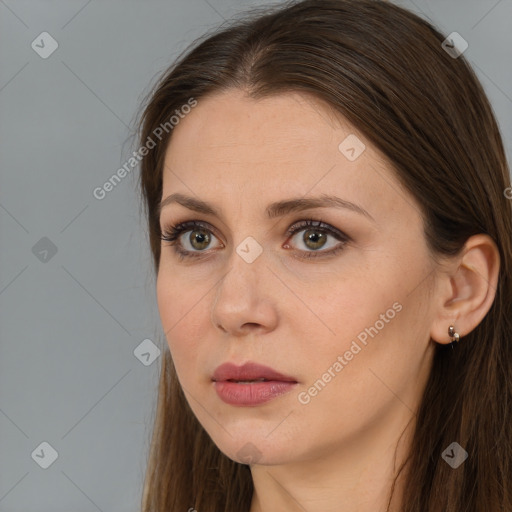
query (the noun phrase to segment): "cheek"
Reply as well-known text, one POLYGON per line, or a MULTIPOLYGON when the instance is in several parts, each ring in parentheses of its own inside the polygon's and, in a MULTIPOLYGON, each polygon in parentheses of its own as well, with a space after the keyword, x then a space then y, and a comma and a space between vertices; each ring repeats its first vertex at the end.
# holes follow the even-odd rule
POLYGON ((399 333, 408 314, 405 310, 406 292, 407 287, 402 278, 402 271, 379 262, 369 266, 365 262, 349 274, 345 274, 341 280, 334 279, 324 288, 325 292, 321 298, 318 293, 313 300, 311 293, 303 295, 307 304, 316 314, 316 319, 310 315, 302 315, 295 313, 299 323, 305 328, 300 351, 311 356, 315 374, 324 373, 337 359, 347 353, 348 366, 352 368, 378 363, 380 358, 386 359, 399 350, 399 333))
POLYGON ((194 317, 194 312, 200 304, 197 304, 204 293, 198 283, 191 283, 180 269, 165 269, 159 271, 156 283, 156 290, 158 307, 163 327, 165 333, 173 335, 181 329, 194 317))
POLYGON ((209 318, 206 311, 207 305, 207 297, 204 297, 205 292, 199 294, 197 286, 186 287, 179 279, 168 278, 165 274, 159 273, 156 284, 157 300, 162 327, 178 374, 181 368, 188 365, 195 360, 200 352, 201 340, 204 336, 207 328, 204 323, 205 319, 209 318))
POLYGON ((175 284, 172 279, 167 278, 160 270, 156 282, 157 303, 163 330, 167 335, 169 331, 176 322, 178 317, 178 313, 177 310, 181 302, 178 301, 175 284))
POLYGON ((391 308, 398 294, 385 287, 378 277, 368 272, 362 277, 353 274, 349 277, 332 283, 328 286, 331 290, 319 297, 311 306, 318 314, 319 319, 335 333, 331 339, 350 340, 366 327, 373 324, 386 309, 391 308))

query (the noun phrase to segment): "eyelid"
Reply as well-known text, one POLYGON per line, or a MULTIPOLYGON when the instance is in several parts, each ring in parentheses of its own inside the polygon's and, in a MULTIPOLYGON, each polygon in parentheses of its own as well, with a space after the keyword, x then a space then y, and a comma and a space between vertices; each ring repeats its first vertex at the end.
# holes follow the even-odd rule
POLYGON ((327 223, 320 219, 316 220, 312 219, 303 219, 305 220, 298 221, 292 224, 285 234, 292 236, 303 230, 307 228, 313 229, 318 229, 319 231, 323 231, 336 237, 341 240, 349 241, 350 237, 340 230, 330 224, 327 223))

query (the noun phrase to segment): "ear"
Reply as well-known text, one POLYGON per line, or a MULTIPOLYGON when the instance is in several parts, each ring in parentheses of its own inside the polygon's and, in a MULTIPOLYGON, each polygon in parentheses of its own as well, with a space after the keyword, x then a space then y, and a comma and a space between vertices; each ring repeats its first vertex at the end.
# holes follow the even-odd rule
POLYGON ((434 318, 430 334, 431 338, 438 343, 447 344, 453 341, 447 332, 450 325, 454 325, 454 330, 462 338, 476 328, 491 308, 496 294, 500 264, 500 257, 498 248, 490 236, 483 234, 479 234, 471 237, 467 240, 459 256, 454 260, 450 260, 446 271, 441 274, 438 290, 436 297, 438 301, 437 313, 434 318))

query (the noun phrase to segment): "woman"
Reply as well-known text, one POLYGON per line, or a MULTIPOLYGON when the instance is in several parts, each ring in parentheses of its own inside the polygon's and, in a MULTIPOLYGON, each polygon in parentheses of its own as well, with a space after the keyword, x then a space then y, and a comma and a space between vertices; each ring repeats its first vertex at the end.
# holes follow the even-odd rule
POLYGON ((370 0, 305 0, 250 15, 199 41, 164 74, 149 97, 140 120, 140 145, 146 148, 139 178, 157 279, 158 308, 169 350, 163 351, 158 404, 143 498, 143 511, 253 512, 298 511, 510 512, 512 508, 512 362, 511 205, 506 196, 509 173, 499 130, 483 89, 462 55, 447 49, 444 36, 419 17, 393 4, 370 0))

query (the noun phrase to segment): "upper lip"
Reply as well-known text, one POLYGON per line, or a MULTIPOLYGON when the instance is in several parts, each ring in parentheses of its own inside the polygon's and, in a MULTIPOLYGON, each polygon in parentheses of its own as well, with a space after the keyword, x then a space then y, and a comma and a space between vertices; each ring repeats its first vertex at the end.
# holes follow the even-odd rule
POLYGON ((232 363, 225 363, 219 366, 215 371, 212 378, 213 381, 223 381, 232 380, 236 381, 247 380, 254 380, 263 378, 267 380, 291 382, 298 382, 292 377, 284 375, 276 371, 269 367, 253 362, 248 362, 241 366, 238 366, 232 363))

